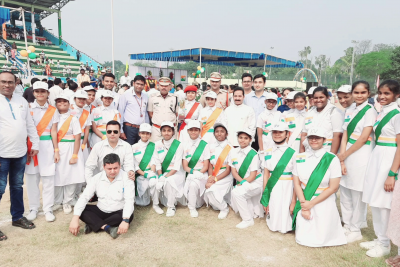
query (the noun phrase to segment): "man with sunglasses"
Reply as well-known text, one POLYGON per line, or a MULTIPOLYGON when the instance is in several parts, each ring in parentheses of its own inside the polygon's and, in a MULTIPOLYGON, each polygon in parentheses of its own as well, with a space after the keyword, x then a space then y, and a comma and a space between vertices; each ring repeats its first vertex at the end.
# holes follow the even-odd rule
POLYGON ((92 177, 103 170, 103 158, 110 153, 114 153, 118 155, 121 161, 121 166, 123 170, 127 173, 130 179, 134 180, 135 176, 133 155, 131 146, 126 142, 120 139, 121 131, 121 125, 116 121, 112 120, 107 123, 106 128, 106 139, 94 145, 85 165, 85 177, 87 184, 92 177))

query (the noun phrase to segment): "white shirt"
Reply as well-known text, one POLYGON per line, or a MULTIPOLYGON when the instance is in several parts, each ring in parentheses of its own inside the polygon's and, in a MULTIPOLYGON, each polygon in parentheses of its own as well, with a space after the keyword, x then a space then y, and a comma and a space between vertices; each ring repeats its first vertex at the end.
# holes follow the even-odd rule
MULTIPOLYGON (((184 113, 186 117, 193 106, 196 102, 195 100, 190 101, 186 100, 185 101, 185 105, 182 111, 180 107, 179 106, 179 110, 178 114, 182 113, 182 114, 184 113)), ((195 111, 192 115, 190 119, 185 119, 185 123, 188 124, 190 120, 198 120, 200 115, 200 113, 203 108, 200 102, 195 111)))
POLYGON ((229 106, 229 107, 225 109, 225 115, 227 119, 228 139, 230 143, 234 146, 239 146, 237 139, 237 131, 247 129, 252 133, 253 140, 255 135, 256 127, 255 113, 252 107, 250 107, 244 104, 239 105, 239 106, 234 103, 229 106))
MULTIPOLYGON (((229 165, 239 171, 240 168, 243 162, 250 150, 253 150, 250 145, 243 149, 239 148, 241 147, 234 148, 230 155, 229 161, 229 165)), ((258 155, 255 155, 252 160, 252 161, 243 178, 243 179, 249 177, 251 172, 253 171, 257 171, 258 172, 260 168, 260 163, 258 155)))
POLYGON ((128 172, 131 171, 135 171, 133 155, 131 146, 126 142, 120 139, 119 140, 115 148, 111 147, 108 140, 106 139, 94 145, 90 153, 85 165, 85 177, 86 181, 90 181, 95 173, 97 173, 103 170, 103 160, 105 156, 111 153, 115 153, 120 157, 121 167, 124 171, 128 172))
MULTIPOLYGON (((191 159, 196 150, 200 143, 201 139, 197 137, 196 141, 189 138, 189 140, 184 144, 183 149, 183 159, 187 161, 189 163, 191 159)), ((207 144, 204 149, 198 161, 193 169, 200 171, 203 167, 204 165, 204 161, 210 159, 210 149, 208 144, 207 144)))
MULTIPOLYGON (((95 100, 93 102, 94 105, 98 107, 98 106, 102 106, 103 104, 101 100, 102 95, 103 97, 103 92, 105 92, 105 89, 98 89, 96 93, 95 100)), ((119 99, 120 95, 117 93, 113 91, 111 91, 114 97, 113 101, 111 105, 112 106, 116 109, 118 108, 119 99)))
MULTIPOLYGON (((230 146, 228 143, 228 141, 227 139, 219 143, 218 141, 211 147, 210 148, 210 163, 211 163, 214 168, 220 155, 223 150, 227 145, 230 146)), ((222 164, 222 166, 217 175, 219 175, 223 172, 224 172, 229 163, 230 154, 231 154, 233 150, 232 146, 231 149, 227 156, 222 164)))
MULTIPOLYGON (((171 138, 171 139, 167 141, 163 140, 163 139, 156 142, 155 145, 155 152, 157 156, 155 158, 156 170, 162 170, 162 164, 169 150, 174 139, 175 138, 171 138)), ((182 171, 183 170, 182 166, 183 146, 181 142, 177 149, 171 162, 167 169, 170 170, 182 171)))
POLYGON ((149 98, 153 96, 155 94, 160 92, 154 88, 151 88, 147 93, 149 97, 149 98))
POLYGON ((39 137, 32 117, 29 112, 29 103, 21 96, 13 93, 11 100, 8 100, 4 95, 0 94, 0 157, 5 158, 19 158, 24 156, 27 152, 27 137, 28 135, 32 143, 32 150, 39 150, 39 137))
POLYGON ((102 211, 106 213, 114 212, 122 209, 123 211, 122 218, 129 218, 132 214, 134 210, 135 186, 133 181, 129 179, 126 173, 121 169, 119 173, 111 183, 106 175, 105 171, 103 171, 92 178, 79 198, 74 208, 74 215, 80 216, 85 208, 88 202, 96 192, 98 199, 97 207, 102 211))
MULTIPOLYGON (((64 92, 64 91, 60 86, 56 85, 55 85, 53 87, 49 89, 49 99, 50 105, 51 105, 55 107, 55 98, 64 92)), ((69 91, 73 92, 70 90, 69 90, 69 91)))
POLYGON ((186 94, 182 91, 184 90, 178 90, 180 91, 175 91, 175 95, 179 97, 178 98, 179 101, 187 99, 186 98, 186 94))
POLYGON ((121 86, 125 84, 128 84, 126 85, 131 86, 131 78, 128 76, 123 76, 120 78, 120 82, 121 86))
MULTIPOLYGON (((137 144, 132 145, 132 148, 134 160, 135 172, 139 170, 140 169, 139 166, 142 160, 148 145, 150 142, 151 141, 147 141, 145 144, 142 140, 139 140, 137 144)), ((155 148, 151 159, 149 163, 146 167, 145 170, 150 170, 153 165, 155 165, 154 160, 156 156, 155 153, 155 148)))
POLYGON ((18 94, 18 95, 22 96, 24 92, 24 90, 22 86, 23 85, 17 84, 19 85, 16 85, 15 89, 14 94, 18 94))

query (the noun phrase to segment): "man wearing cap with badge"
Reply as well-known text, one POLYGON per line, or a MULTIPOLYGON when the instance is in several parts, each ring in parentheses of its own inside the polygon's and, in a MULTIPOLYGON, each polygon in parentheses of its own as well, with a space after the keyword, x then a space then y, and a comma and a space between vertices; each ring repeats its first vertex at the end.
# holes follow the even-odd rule
MULTIPOLYGON (((40 191, 39 187, 40 179, 42 182, 42 188, 43 210, 45 214, 46 221, 51 222, 55 220, 52 209, 54 202, 54 180, 56 164, 59 160, 59 156, 57 138, 57 124, 59 120, 59 114, 53 106, 49 105, 47 100, 49 95, 48 84, 41 81, 36 81, 33 86, 33 93, 35 97, 35 101, 30 104, 30 113, 36 127, 39 138, 39 149, 41 153, 33 157, 29 157, 25 169, 25 174, 29 204, 30 213, 26 218, 31 221, 36 219, 40 206, 40 191)), ((32 146, 29 138, 28 147, 32 146)))
POLYGON ((356 105, 352 96, 351 90, 351 86, 349 85, 341 85, 337 91, 337 94, 340 105, 344 108, 347 109, 351 106, 353 107, 356 105))
POLYGON ((210 78, 211 90, 206 90, 201 97, 199 102, 205 107, 207 106, 207 102, 206 101, 205 96, 208 92, 212 91, 217 95, 216 106, 216 107, 220 108, 225 109, 230 105, 229 98, 229 92, 225 90, 221 89, 220 90, 222 75, 218 72, 213 72, 210 74, 210 78))
POLYGON ((87 97, 86 102, 84 106, 84 109, 88 110, 91 114, 92 112, 92 111, 96 106, 92 103, 94 102, 97 90, 90 85, 88 86, 86 86, 82 89, 87 92, 87 97))
MULTIPOLYGON (((151 119, 152 125, 152 130, 151 141, 155 142, 162 139, 160 130, 162 122, 167 121, 173 123, 175 127, 177 126, 178 106, 178 98, 169 92, 169 87, 171 82, 170 78, 166 77, 160 77, 159 82, 160 94, 153 95, 149 100, 147 110, 151 119)), ((176 129, 175 132, 176 135, 176 129)))
POLYGON ((293 188, 293 177, 292 173, 293 165, 293 160, 295 157, 295 150, 288 146, 286 141, 289 135, 289 129, 286 123, 280 121, 272 126, 271 132, 273 143, 272 147, 266 149, 261 160, 261 164, 264 170, 263 191, 261 202, 267 215, 266 216, 267 227, 272 231, 278 231, 282 233, 286 233, 292 231, 292 220, 291 215, 293 212, 296 201, 296 197, 293 188))
POLYGON ((200 116, 200 113, 203 108, 201 104, 195 100, 197 91, 197 87, 193 85, 190 85, 185 88, 184 92, 187 100, 184 100, 184 102, 180 101, 179 110, 178 114, 179 114, 178 120, 180 121, 178 132, 179 136, 179 140, 184 143, 189 139, 189 135, 187 131, 187 125, 190 120, 198 120, 200 116))
POLYGON ((120 95, 117 93, 113 91, 113 89, 115 85, 115 76, 111 73, 108 73, 104 74, 102 83, 104 87, 104 89, 98 89, 98 91, 96 93, 96 99, 94 104, 97 106, 101 106, 103 104, 101 100, 101 96, 102 97, 104 92, 106 91, 110 91, 113 95, 113 101, 112 105, 116 110, 118 107, 119 99, 120 95))
POLYGON ((77 83, 79 87, 80 88, 82 82, 89 82, 90 84, 90 79, 89 75, 85 74, 85 69, 81 68, 80 70, 80 74, 77 75, 77 83))

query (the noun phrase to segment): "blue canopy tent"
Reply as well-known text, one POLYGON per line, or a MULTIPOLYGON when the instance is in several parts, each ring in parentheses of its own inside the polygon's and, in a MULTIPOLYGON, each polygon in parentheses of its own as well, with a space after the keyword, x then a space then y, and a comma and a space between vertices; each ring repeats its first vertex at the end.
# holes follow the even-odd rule
POLYGON ((144 53, 130 54, 129 57, 132 60, 166 61, 177 62, 183 62, 192 61, 202 63, 226 66, 256 67, 273 68, 302 68, 305 66, 300 62, 296 62, 276 57, 262 53, 251 53, 205 48, 193 48, 189 49, 160 52, 144 53))

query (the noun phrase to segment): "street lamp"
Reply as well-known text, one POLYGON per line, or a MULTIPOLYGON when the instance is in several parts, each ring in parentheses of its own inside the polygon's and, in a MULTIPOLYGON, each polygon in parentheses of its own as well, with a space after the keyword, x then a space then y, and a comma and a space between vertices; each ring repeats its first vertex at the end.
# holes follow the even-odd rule
POLYGON ((354 44, 353 48, 352 59, 351 70, 350 81, 350 85, 352 85, 354 66, 354 60, 355 52, 357 45, 358 42, 354 40, 352 40, 353 45, 354 44))

